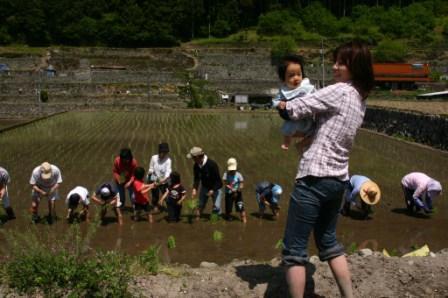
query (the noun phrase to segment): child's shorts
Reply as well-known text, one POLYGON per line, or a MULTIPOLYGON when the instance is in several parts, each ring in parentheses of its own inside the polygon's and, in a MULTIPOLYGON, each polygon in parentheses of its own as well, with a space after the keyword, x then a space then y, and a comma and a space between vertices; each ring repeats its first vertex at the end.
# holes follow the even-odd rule
POLYGON ((296 133, 301 133, 305 135, 306 136, 311 136, 314 131, 314 122, 312 118, 305 118, 295 121, 291 120, 289 121, 285 121, 281 128, 281 131, 283 135, 288 136, 292 136, 296 133))
MULTIPOLYGON (((49 199, 47 200, 54 201, 60 198, 59 197, 58 190, 56 190, 50 194, 46 196, 41 195, 41 194, 33 189, 32 192, 32 199, 38 202, 44 197, 48 198, 49 199)), ((51 190, 49 189, 43 189, 43 191, 48 192, 51 190)))

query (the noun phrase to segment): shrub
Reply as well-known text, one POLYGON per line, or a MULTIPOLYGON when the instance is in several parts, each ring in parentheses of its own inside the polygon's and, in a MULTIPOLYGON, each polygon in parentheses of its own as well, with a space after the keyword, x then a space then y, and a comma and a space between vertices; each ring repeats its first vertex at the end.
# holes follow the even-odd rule
POLYGON ((40 93, 40 101, 44 103, 48 102, 48 92, 45 90, 41 90, 40 93))

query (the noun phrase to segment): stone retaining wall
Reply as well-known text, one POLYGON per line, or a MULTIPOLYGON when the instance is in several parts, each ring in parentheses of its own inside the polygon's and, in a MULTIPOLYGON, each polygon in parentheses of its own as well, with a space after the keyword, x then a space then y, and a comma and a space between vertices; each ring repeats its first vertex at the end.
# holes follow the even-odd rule
POLYGON ((431 115, 414 112, 406 112, 392 109, 388 109, 377 107, 368 107, 364 120, 363 127, 369 129, 408 140, 431 146, 439 149, 448 150, 448 118, 436 115, 431 115))

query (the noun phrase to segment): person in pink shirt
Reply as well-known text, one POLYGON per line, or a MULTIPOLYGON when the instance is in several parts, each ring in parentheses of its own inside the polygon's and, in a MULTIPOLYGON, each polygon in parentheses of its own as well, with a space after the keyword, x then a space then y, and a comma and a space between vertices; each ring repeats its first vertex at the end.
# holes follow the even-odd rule
POLYGON ((422 209, 426 213, 431 213, 433 209, 433 201, 436 197, 440 195, 442 191, 442 187, 439 181, 436 180, 423 173, 417 172, 413 172, 406 175, 402 178, 401 183, 404 194, 405 201, 407 208, 411 213, 418 212, 422 209))
POLYGON ((133 174, 137 166, 137 162, 129 148, 124 148, 120 150, 120 154, 114 159, 113 170, 113 179, 116 184, 120 195, 121 205, 121 209, 123 209, 125 205, 125 193, 127 188, 129 197, 133 208, 134 207, 133 198, 133 189, 132 185, 134 180, 133 174))

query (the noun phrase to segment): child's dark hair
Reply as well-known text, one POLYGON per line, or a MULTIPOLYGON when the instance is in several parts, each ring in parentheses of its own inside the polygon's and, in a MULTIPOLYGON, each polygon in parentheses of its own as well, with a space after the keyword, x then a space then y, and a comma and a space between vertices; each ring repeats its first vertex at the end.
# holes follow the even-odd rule
POLYGON ((69 208, 73 209, 77 207, 81 198, 79 194, 75 193, 69 196, 68 202, 69 208))
POLYGON ((343 44, 334 50, 333 55, 334 61, 347 66, 347 67, 350 72, 353 85, 365 100, 374 86, 374 78, 371 54, 366 44, 357 40, 356 40, 343 44))
POLYGON ((140 167, 136 167, 134 171, 134 177, 138 180, 143 180, 144 176, 145 176, 145 172, 144 168, 140 167))
POLYGON ((170 179, 171 185, 175 185, 180 183, 181 181, 181 177, 179 173, 175 171, 173 171, 170 175, 170 179))
POLYGON ((122 160, 132 161, 133 157, 131 150, 128 148, 122 148, 119 155, 122 160))
POLYGON ((277 68, 277 72, 280 80, 283 82, 285 81, 285 76, 288 65, 292 63, 299 64, 301 68, 302 76, 303 77, 305 77, 304 62, 303 57, 299 55, 290 53, 282 57, 282 58, 277 68))

